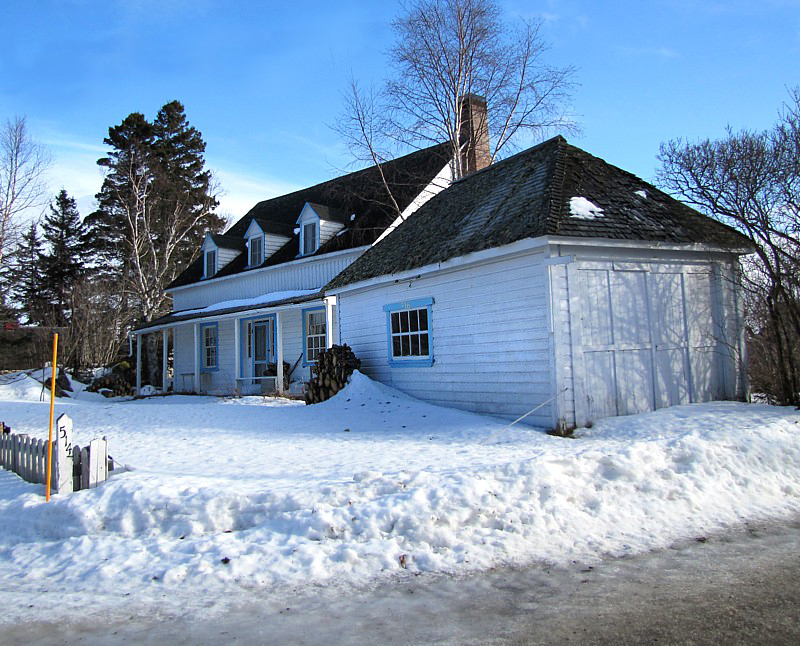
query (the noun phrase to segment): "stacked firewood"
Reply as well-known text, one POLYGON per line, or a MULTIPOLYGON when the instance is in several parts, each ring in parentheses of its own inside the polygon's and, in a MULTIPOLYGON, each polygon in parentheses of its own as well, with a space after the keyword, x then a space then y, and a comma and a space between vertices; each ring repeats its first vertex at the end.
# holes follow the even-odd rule
POLYGON ((332 347, 319 353, 317 357, 316 365, 311 367, 312 377, 306 390, 305 399, 307 404, 319 403, 332 397, 346 385, 351 374, 360 367, 361 362, 347 345, 333 345, 332 347))
POLYGON ((124 361, 117 364, 107 373, 94 379, 86 389, 91 392, 98 392, 107 397, 120 396, 132 396, 136 394, 135 383, 135 373, 127 362, 124 361))

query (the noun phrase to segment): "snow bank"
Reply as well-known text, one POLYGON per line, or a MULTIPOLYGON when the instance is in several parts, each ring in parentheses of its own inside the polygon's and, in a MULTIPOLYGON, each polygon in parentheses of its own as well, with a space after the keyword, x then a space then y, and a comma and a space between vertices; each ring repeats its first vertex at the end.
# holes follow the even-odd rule
MULTIPOLYGON (((0 401, 39 401, 45 397, 42 394, 42 384, 24 373, 17 373, 13 375, 4 375, 0 384, 0 401)), ((46 396, 49 402, 49 390, 46 390, 46 396)))
MULTIPOLYGON (((111 455, 135 469, 115 476, 101 488, 43 501, 41 486, 25 484, 8 472, 0 472, 0 583, 25 598, 5 619, 25 613, 30 598, 56 612, 58 591, 76 590, 95 599, 138 601, 156 597, 181 606, 208 600, 259 589, 275 591, 313 584, 358 584, 401 573, 464 572, 506 563, 539 561, 558 564, 640 552, 739 523, 748 518, 790 515, 800 510, 800 415, 791 409, 729 403, 677 407, 653 413, 603 421, 573 439, 555 438, 525 426, 503 431, 506 422, 424 404, 356 373, 348 386, 330 401, 313 406, 257 397, 226 401, 203 397, 179 397, 137 402, 60 402, 75 421, 77 444, 101 434, 109 436, 111 455)), ((39 436, 46 405, 3 398, 0 413, 19 429, 39 436)))

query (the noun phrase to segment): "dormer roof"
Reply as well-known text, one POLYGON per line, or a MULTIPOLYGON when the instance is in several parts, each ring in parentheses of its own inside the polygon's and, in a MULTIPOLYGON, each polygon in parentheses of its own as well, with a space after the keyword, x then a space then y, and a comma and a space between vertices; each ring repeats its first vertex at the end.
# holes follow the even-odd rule
POLYGON ((221 234, 217 234, 208 232, 205 239, 206 240, 210 239, 219 248, 241 251, 246 249, 246 243, 243 238, 236 236, 221 234))
POLYGON ((306 208, 312 209, 321 220, 335 222, 346 225, 349 222, 350 214, 342 209, 320 204, 308 202, 300 213, 296 223, 299 223, 306 208))
MULTIPOLYGON (((215 278, 243 272, 247 267, 245 235, 254 219, 264 232, 285 236, 289 239, 279 250, 266 259, 261 266, 265 267, 295 260, 299 246, 299 235, 294 232, 296 221, 306 204, 311 204, 320 217, 344 224, 342 231, 321 245, 313 256, 372 244, 396 219, 397 213, 391 206, 381 175, 385 178, 401 211, 407 208, 448 164, 450 147, 445 143, 414 152, 383 164, 380 170, 374 166, 358 171, 291 193, 259 202, 223 235, 212 234, 225 239, 238 239, 242 253, 215 274, 215 278)), ((200 282, 203 272, 202 260, 197 258, 167 289, 200 282)))

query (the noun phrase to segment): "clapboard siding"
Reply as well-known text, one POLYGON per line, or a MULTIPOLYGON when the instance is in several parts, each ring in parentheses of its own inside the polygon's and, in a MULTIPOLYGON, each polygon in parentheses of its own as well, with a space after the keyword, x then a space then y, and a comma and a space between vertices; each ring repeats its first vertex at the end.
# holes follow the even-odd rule
POLYGON ((319 244, 320 246, 324 244, 338 233, 344 229, 344 225, 340 223, 326 220, 319 219, 319 244))
POLYGON ((236 250, 232 250, 223 248, 217 248, 217 271, 219 271, 238 256, 240 252, 236 250))
POLYGON ((297 261, 283 265, 248 271, 238 274, 209 281, 201 281, 189 287, 176 290, 173 294, 173 311, 204 307, 223 301, 252 298, 265 294, 283 291, 317 289, 322 287, 348 266, 364 251, 354 249, 353 252, 338 254, 330 258, 315 258, 311 261, 297 261))
POLYGON ((285 245, 290 239, 290 238, 273 234, 266 234, 263 236, 264 242, 264 257, 265 259, 270 257, 285 245))
MULTIPOLYGON (((201 373, 201 389, 203 393, 219 395, 233 395, 236 391, 235 354, 238 350, 235 345, 235 324, 242 324, 236 319, 226 319, 218 322, 218 365, 217 370, 201 373)), ((180 391, 192 391, 194 387, 193 377, 194 371, 194 335, 193 324, 176 326, 174 335, 175 351, 175 390, 180 391)), ((292 368, 300 357, 303 349, 302 326, 302 315, 299 309, 281 312, 281 321, 284 361, 292 368)), ((291 381, 307 381, 310 377, 309 367, 303 367, 301 359, 291 376, 291 381)))
MULTIPOLYGON (((360 292, 340 294, 338 304, 342 341, 350 345, 362 361, 362 369, 369 376, 427 401, 472 411, 511 417, 520 416, 552 396, 552 385, 545 285, 546 278, 541 254, 530 254, 457 271, 434 273, 422 278, 360 292), (434 361, 432 366, 393 366, 389 365, 386 315, 383 305, 432 297, 431 324, 434 361)), ((551 426, 552 414, 548 404, 525 421, 542 426, 551 426)))

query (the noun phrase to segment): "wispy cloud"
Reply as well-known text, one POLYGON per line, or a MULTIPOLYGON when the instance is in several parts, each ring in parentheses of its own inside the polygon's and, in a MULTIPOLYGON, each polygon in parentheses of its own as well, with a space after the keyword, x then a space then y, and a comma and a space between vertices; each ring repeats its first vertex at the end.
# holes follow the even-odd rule
POLYGON ((680 57, 679 53, 672 49, 667 47, 635 47, 617 46, 617 50, 624 55, 628 56, 645 57, 654 57, 668 59, 674 59, 680 57))
MULTIPOLYGON (((89 215, 96 207, 95 196, 102 187, 103 175, 96 161, 108 152, 108 148, 79 138, 71 134, 48 130, 42 133, 41 140, 53 153, 53 163, 47 174, 48 190, 52 197, 63 188, 77 201, 80 215, 89 215)), ((237 220, 260 201, 296 190, 302 187, 273 177, 241 171, 234 165, 207 158, 207 167, 211 168, 223 192, 220 198, 219 212, 237 220)), ((30 213, 29 217, 36 218, 38 213, 30 213)))
POLYGON ((238 172, 220 167, 214 168, 213 163, 209 163, 215 176, 223 190, 223 194, 219 199, 220 204, 219 209, 221 214, 230 216, 235 220, 242 216, 260 201, 297 190, 302 187, 268 177, 238 172))

